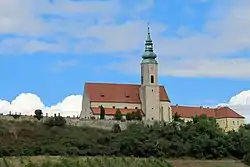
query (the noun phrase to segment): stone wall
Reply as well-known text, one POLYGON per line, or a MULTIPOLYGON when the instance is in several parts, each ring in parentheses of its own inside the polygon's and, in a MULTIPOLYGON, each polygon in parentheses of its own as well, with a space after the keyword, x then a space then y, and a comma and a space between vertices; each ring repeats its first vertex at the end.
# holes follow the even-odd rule
MULTIPOLYGON (((83 120, 75 118, 65 117, 66 121, 68 125, 78 126, 87 127, 85 126, 91 127, 103 129, 112 129, 113 125, 117 123, 119 124, 122 130, 126 129, 128 125, 134 123, 138 123, 138 121, 126 121, 124 122, 112 120, 83 120)), ((32 116, 25 116, 21 115, 18 119, 14 119, 13 116, 0 115, 0 120, 15 121, 28 121, 37 122, 39 121, 37 119, 32 116)), ((43 119, 38 122, 42 122, 43 122, 50 117, 44 117, 43 119)))

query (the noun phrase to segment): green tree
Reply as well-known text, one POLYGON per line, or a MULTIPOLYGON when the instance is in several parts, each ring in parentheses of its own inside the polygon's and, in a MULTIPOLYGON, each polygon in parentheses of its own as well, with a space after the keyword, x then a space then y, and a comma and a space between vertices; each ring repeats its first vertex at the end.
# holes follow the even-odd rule
POLYGON ((127 113, 126 116, 126 120, 137 120, 141 121, 142 119, 142 115, 141 110, 136 110, 138 111, 134 111, 131 113, 127 113))
POLYGON ((142 119, 142 115, 141 110, 138 109, 136 112, 133 112, 134 118, 136 120, 137 120, 141 121, 142 119))
POLYGON ((120 125, 116 123, 116 124, 113 125, 112 130, 114 133, 120 133, 121 131, 120 125))
POLYGON ((101 104, 100 109, 100 119, 105 119, 105 109, 101 104))
POLYGON ((39 109, 35 110, 34 114, 35 113, 34 117, 39 120, 41 120, 43 117, 43 113, 41 109, 39 109))
POLYGON ((16 113, 11 116, 15 119, 19 119, 20 115, 16 113))
POLYGON ((44 124, 50 127, 57 126, 62 126, 66 125, 66 119, 65 118, 61 116, 56 116, 56 115, 53 117, 51 117, 46 120, 44 124))
POLYGON ((127 113, 126 116, 126 120, 131 121, 129 120, 133 120, 133 114, 131 113, 127 113))
POLYGON ((64 117, 60 116, 57 116, 54 118, 55 122, 55 126, 62 126, 66 125, 66 119, 64 117))
POLYGON ((182 120, 180 115, 177 114, 179 113, 174 113, 173 117, 172 115, 172 120, 175 122, 183 122, 183 120, 182 120))
POLYGON ((117 109, 115 114, 114 117, 115 120, 121 120, 122 118, 122 114, 120 110, 121 109, 117 109))

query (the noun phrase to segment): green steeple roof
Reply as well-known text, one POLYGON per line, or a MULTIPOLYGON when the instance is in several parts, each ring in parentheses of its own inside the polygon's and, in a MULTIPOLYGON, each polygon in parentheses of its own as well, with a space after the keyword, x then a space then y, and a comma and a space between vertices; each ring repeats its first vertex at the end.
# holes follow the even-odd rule
POLYGON ((148 31, 147 38, 145 44, 145 50, 142 56, 143 60, 143 62, 152 63, 156 63, 158 62, 154 59, 157 57, 153 50, 153 44, 150 34, 150 29, 148 25, 148 31))

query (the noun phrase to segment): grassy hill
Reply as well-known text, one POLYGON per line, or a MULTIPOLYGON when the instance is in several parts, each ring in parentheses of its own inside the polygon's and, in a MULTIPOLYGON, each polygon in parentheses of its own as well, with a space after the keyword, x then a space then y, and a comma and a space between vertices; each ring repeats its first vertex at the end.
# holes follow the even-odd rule
MULTIPOLYGON (((250 125, 242 127, 239 132, 233 132, 226 133, 219 129, 215 121, 205 117, 197 118, 192 122, 185 123, 183 122, 173 122, 165 125, 159 124, 155 124, 151 126, 140 124, 131 124, 126 130, 120 131, 117 125, 111 130, 105 130, 87 127, 63 126, 61 118, 52 119, 59 121, 56 125, 52 120, 51 125, 37 122, 30 122, 6 121, 0 120, 0 157, 7 157, 9 163, 16 162, 17 164, 25 161, 25 159, 16 158, 10 159, 10 157, 31 157, 31 162, 37 163, 39 158, 43 158, 43 162, 51 160, 55 163, 59 163, 53 167, 61 167, 60 164, 75 163, 68 166, 74 167, 79 160, 83 166, 104 166, 102 163, 113 165, 126 166, 142 166, 146 167, 155 166, 166 166, 167 162, 171 163, 175 167, 184 167, 188 166, 197 167, 244 167, 243 163, 236 163, 233 161, 212 161, 220 159, 236 159, 250 165, 250 125), (58 158, 56 162, 54 156, 71 157, 67 161, 60 162, 58 158), (178 160, 185 157, 189 157, 189 159, 206 159, 210 161, 185 160, 178 160), (120 157, 132 157, 130 156, 143 158, 139 159, 117 158, 120 157), (177 160, 164 160, 160 157, 171 159, 179 159, 177 160), (54 157, 42 157, 48 155, 54 157), (79 157, 77 160, 72 157, 79 157), (104 158, 106 157, 114 157, 112 158, 104 158)), ((25 167, 28 161, 22 165, 25 167)), ((42 167, 47 167, 46 164, 42 167)), ((23 167, 21 166, 13 166, 16 167, 23 167)), ((26 167, 32 167, 31 165, 26 167)))
POLYGON ((11 157, 4 159, 0 159, 0 166, 3 167, 246 167, 243 163, 237 162, 229 160, 217 161, 211 161, 189 160, 171 160, 151 158, 136 158, 128 157, 130 158, 120 157, 80 157, 70 158, 52 157, 38 156, 36 157, 21 157, 17 158, 15 157, 11 157))

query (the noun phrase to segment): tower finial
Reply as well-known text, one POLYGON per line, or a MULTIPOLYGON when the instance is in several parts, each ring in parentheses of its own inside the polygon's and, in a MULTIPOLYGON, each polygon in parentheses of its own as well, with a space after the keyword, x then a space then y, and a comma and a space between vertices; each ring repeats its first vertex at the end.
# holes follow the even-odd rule
POLYGON ((155 59, 156 57, 156 55, 153 50, 153 44, 150 33, 150 29, 149 22, 147 23, 148 27, 147 26, 148 30, 147 37, 145 44, 145 51, 142 57, 144 59, 155 59))
POLYGON ((152 42, 150 34, 150 22, 147 23, 148 27, 148 31, 146 43, 148 40, 148 42, 152 42))

